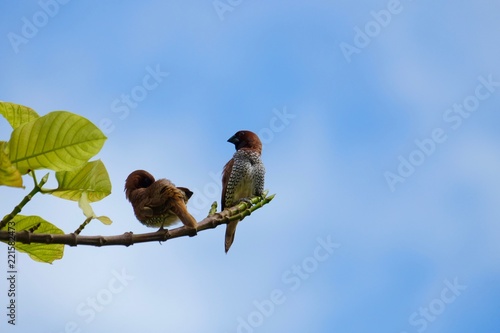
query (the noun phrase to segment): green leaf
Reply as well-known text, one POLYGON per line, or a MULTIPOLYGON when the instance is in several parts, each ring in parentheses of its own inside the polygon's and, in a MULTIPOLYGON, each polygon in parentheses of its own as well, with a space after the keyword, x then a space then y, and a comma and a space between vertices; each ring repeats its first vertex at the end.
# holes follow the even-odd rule
POLYGON ((105 216, 97 216, 99 217, 95 217, 104 224, 106 225, 110 225, 112 224, 112 220, 109 217, 105 216))
POLYGON ((75 169, 83 164, 100 151, 106 139, 105 135, 91 122, 84 117, 65 111, 55 111, 19 126, 13 131, 8 145, 9 149, 9 158, 21 173, 25 174, 30 170, 46 168, 56 171, 65 171, 75 169))
POLYGON ((78 169, 71 171, 62 171, 56 172, 56 178, 58 182, 58 189, 48 192, 53 195, 61 198, 76 201, 80 200, 82 193, 86 193, 90 202, 98 201, 109 195, 111 192, 111 184, 107 170, 101 160, 88 162, 78 169))
POLYGON ((0 114, 9 122, 13 129, 14 129, 23 124, 31 121, 35 119, 39 118, 39 115, 32 109, 28 107, 21 105, 8 102, 0 102, 0 114))
POLYGON ((7 142, 0 141, 0 185, 3 185, 15 187, 23 187, 23 181, 20 173, 11 163, 10 159, 5 151, 5 147, 7 142))
MULTIPOLYGON (((27 253, 33 260, 46 263, 51 263, 55 260, 61 259, 63 256, 64 248, 64 244, 47 244, 35 243, 31 244, 15 243, 15 249, 21 252, 27 253)), ((33 233, 64 234, 63 231, 52 224, 37 216, 30 216, 16 215, 12 221, 15 222, 15 231, 18 232, 36 227, 39 223, 39 225, 33 233)), ((11 231, 11 227, 9 227, 9 231, 11 231)), ((7 243, 9 242, 3 241, 7 243)))
POLYGON ((86 218, 92 218, 96 216, 90 204, 88 197, 87 192, 82 192, 78 204, 83 213, 86 218))
POLYGON ((88 218, 97 219, 103 223, 103 224, 108 225, 112 224, 112 220, 108 217, 104 216, 96 216, 90 204, 90 202, 88 198, 87 192, 83 192, 79 200, 79 206, 82 210, 86 218, 88 218))

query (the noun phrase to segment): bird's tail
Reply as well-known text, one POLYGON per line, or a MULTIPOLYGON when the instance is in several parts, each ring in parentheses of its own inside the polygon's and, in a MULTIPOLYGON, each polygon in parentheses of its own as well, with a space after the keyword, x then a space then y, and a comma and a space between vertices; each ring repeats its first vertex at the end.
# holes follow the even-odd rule
POLYGON ((234 240, 236 228, 239 221, 237 219, 236 221, 232 221, 228 223, 226 227, 225 238, 225 252, 227 253, 229 250, 234 240))
POLYGON ((195 219, 188 211, 186 206, 184 202, 179 200, 178 204, 173 205, 172 210, 175 215, 177 215, 182 222, 186 227, 190 229, 194 229, 195 233, 197 228, 197 223, 195 219))

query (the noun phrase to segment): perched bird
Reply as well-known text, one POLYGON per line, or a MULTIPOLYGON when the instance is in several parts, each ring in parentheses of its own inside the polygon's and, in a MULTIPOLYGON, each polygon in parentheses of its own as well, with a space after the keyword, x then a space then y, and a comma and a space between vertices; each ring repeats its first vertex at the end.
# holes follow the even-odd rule
POLYGON ((141 223, 149 227, 158 227, 162 230, 164 226, 171 226, 180 219, 187 229, 193 229, 192 234, 196 234, 197 223, 193 216, 187 210, 186 204, 193 193, 189 189, 182 187, 177 187, 167 179, 162 179, 156 180, 151 174, 144 170, 136 170, 127 177, 125 184, 125 191, 126 197, 131 203, 133 207, 135 215, 141 223))
MULTIPOLYGON (((264 180, 265 170, 263 162, 261 160, 262 144, 258 136, 253 132, 246 130, 239 131, 226 141, 235 144, 236 151, 233 156, 224 167, 222 177, 222 189, 221 206, 222 210, 235 205, 244 200, 254 196, 262 195, 264 188, 264 180)), ((232 221, 227 224, 225 236, 225 252, 227 253, 233 242, 237 225, 239 221, 232 221)))

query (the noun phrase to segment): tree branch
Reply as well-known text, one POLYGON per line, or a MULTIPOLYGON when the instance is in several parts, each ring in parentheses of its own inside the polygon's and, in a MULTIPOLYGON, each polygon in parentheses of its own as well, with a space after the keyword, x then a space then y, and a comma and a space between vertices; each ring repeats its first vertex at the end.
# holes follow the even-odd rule
MULTIPOLYGON (((186 236, 190 236, 191 231, 182 226, 171 230, 164 229, 149 233, 137 234, 130 232, 126 232, 122 235, 108 236, 84 236, 73 233, 67 234, 41 234, 27 230, 21 231, 15 233, 15 241, 19 243, 29 244, 33 243, 54 244, 63 244, 71 246, 83 245, 98 246, 105 246, 120 245, 129 246, 137 243, 141 243, 158 241, 162 242, 171 239, 186 236)), ((259 196, 251 198, 249 202, 243 202, 233 207, 226 209, 219 213, 214 213, 214 205, 212 205, 209 216, 198 223, 198 232, 209 229, 213 229, 222 224, 225 224, 236 219, 241 220, 263 206, 271 201, 275 195, 267 196, 267 192, 261 197, 259 196)), ((12 238, 13 234, 6 231, 0 231, 0 241, 7 241, 12 238)))

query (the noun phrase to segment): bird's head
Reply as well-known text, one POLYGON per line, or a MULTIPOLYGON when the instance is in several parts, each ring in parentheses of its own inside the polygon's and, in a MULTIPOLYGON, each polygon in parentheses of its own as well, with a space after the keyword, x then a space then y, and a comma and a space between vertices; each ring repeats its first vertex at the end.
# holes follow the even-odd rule
POLYGON ((237 151, 243 148, 253 149, 259 151, 259 154, 262 150, 262 144, 258 136, 254 132, 246 130, 239 131, 226 141, 234 144, 237 151))
POLYGON ((132 192, 140 188, 146 188, 155 182, 155 178, 148 172, 144 170, 135 170, 127 177, 124 190, 125 190, 126 198, 129 199, 132 192))

